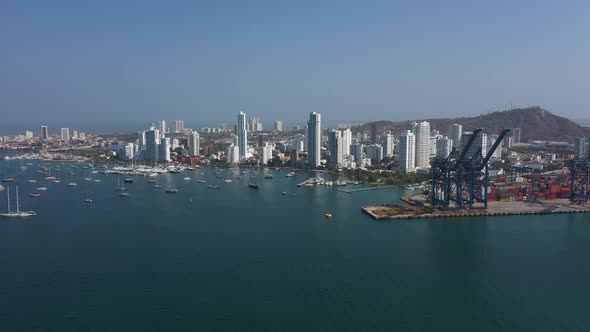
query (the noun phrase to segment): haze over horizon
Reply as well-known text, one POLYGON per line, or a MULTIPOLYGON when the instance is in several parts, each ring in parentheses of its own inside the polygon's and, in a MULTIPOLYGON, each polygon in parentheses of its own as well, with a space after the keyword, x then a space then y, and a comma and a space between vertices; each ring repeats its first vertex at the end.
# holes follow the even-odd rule
POLYGON ((539 105, 555 114, 573 119, 586 118, 590 104, 585 92, 590 82, 590 45, 584 41, 589 40, 590 24, 586 18, 590 4, 582 1, 556 2, 545 1, 447 2, 414 2, 304 1, 290 4, 267 1, 240 2, 236 1, 173 2, 142 1, 136 5, 107 2, 58 1, 49 3, 39 2, 0 3, 0 111, 3 129, 36 129, 40 125, 87 128, 139 129, 153 121, 183 119, 188 127, 212 126, 222 122, 233 123, 239 110, 261 117, 267 128, 274 120, 281 119, 287 124, 303 124, 311 111, 320 112, 327 123, 470 116, 516 107, 539 105))

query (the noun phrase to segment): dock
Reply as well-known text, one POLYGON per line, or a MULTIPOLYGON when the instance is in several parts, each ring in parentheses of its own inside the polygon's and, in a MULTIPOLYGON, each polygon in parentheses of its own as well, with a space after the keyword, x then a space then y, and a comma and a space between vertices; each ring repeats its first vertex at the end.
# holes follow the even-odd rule
POLYGON ((343 189, 338 189, 339 193, 340 192, 351 194, 357 192, 367 191, 374 190, 384 189, 389 188, 396 187, 396 185, 387 185, 383 186, 379 186, 360 188, 347 190, 343 189))
POLYGON ((581 205, 571 204, 569 200, 564 199, 530 202, 523 201, 501 202, 489 202, 487 210, 465 210, 443 211, 431 208, 425 203, 423 199, 416 199, 416 197, 407 197, 401 200, 406 204, 395 206, 362 206, 361 210, 376 220, 389 220, 410 219, 433 218, 467 217, 482 216, 501 216, 524 215, 541 215, 571 213, 590 213, 590 205, 581 205))

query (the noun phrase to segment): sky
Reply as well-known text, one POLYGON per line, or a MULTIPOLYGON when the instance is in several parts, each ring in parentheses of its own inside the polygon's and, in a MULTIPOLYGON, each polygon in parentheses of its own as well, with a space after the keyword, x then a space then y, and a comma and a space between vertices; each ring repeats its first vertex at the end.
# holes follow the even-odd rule
POLYGON ((310 112, 320 112, 326 124, 380 120, 404 120, 440 117, 470 116, 516 107, 538 105, 554 113, 571 118, 590 118, 590 1, 345 1, 255 1, 109 1, 51 1, 3 0, 0 4, 0 129, 38 129, 41 124, 57 127, 76 127, 83 130, 142 129, 152 121, 184 119, 187 127, 197 128, 235 122, 239 110, 260 117, 267 127, 280 118, 288 125, 304 124, 310 112))

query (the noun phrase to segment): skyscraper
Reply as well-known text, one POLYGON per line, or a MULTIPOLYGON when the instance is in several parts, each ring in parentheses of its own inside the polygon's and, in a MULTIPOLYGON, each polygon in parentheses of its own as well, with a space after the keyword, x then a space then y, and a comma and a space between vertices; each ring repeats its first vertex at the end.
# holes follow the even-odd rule
POLYGON ((406 172, 415 172, 415 148, 416 144, 415 140, 415 136, 409 129, 399 137, 398 152, 399 150, 399 163, 400 169, 406 172))
POLYGON ((197 156, 201 153, 199 153, 200 149, 200 137, 197 131, 194 131, 190 134, 188 143, 189 147, 189 152, 190 156, 197 156))
POLYGON ((247 120, 245 112, 239 112, 238 116, 237 131, 238 142, 239 154, 239 160, 246 159, 247 145, 247 120))
POLYGON ((179 133, 183 131, 184 129, 184 121, 182 120, 176 120, 175 123, 175 133, 179 133))
POLYGON ((160 134, 159 130, 152 127, 151 129, 145 132, 145 147, 144 160, 158 161, 160 138, 160 134))
POLYGON ((69 128, 61 128, 61 140, 66 142, 70 140, 70 137, 69 128))
POLYGON ((516 144, 521 143, 521 128, 513 128, 512 130, 513 144, 516 144))
POLYGON ((341 132, 337 130, 332 130, 328 138, 328 148, 330 156, 328 167, 331 169, 337 169, 341 166, 343 159, 343 155, 342 150, 343 140, 341 136, 341 132))
MULTIPOLYGON (((498 139, 499 135, 495 134, 491 134, 490 136, 489 134, 487 138, 486 155, 492 147, 496 140, 498 139)), ((492 156, 492 158, 501 159, 502 142, 501 140, 499 144, 497 147, 492 156)))
POLYGON ((263 165, 267 165, 269 160, 271 160, 273 156, 274 145, 270 143, 267 143, 263 146, 262 151, 262 163, 263 165))
POLYGON ((350 155, 350 147, 352 143, 352 133, 350 129, 344 129, 341 134, 342 138, 342 157, 345 158, 345 157, 350 155))
POLYGON ((377 163, 381 162, 383 158, 383 148, 381 145, 377 144, 372 144, 368 146, 367 146, 366 150, 367 158, 368 158, 377 163))
POLYGON ((462 129, 462 125, 458 124, 454 124, 449 126, 449 129, 448 138, 452 140, 453 144, 453 146, 452 147, 456 149, 458 153, 459 151, 460 153, 461 143, 462 129))
POLYGON ((315 112, 311 112, 309 117, 308 126, 308 162, 311 167, 316 167, 320 166, 321 152, 322 133, 321 122, 321 115, 315 112))
POLYGON ((393 156, 394 148, 394 137, 391 133, 391 131, 387 131, 384 138, 383 142, 384 146, 384 155, 387 157, 391 157, 393 156))
POLYGON ((363 159, 364 155, 364 144, 360 143, 356 143, 356 144, 351 145, 351 154, 356 162, 360 162, 363 159))
POLYGON ((452 151, 453 143, 452 139, 451 139, 447 137, 439 137, 437 138, 436 147, 436 157, 439 158, 447 158, 451 152, 452 151))
POLYGON ((276 121, 275 122, 275 127, 274 129, 279 132, 282 132, 283 130, 283 122, 282 120, 278 120, 276 121))
POLYGON ((426 121, 421 122, 414 122, 412 125, 412 132, 415 136, 415 166, 418 168, 423 168, 425 169, 430 167, 430 134, 430 123, 426 121))
POLYGON ((41 126, 41 137, 44 141, 45 140, 49 139, 48 128, 46 125, 42 125, 44 126, 41 126))
POLYGON ((160 141, 159 152, 160 152, 159 156, 159 160, 164 161, 166 162, 171 160, 170 157, 171 139, 162 135, 162 137, 160 141))
MULTIPOLYGON (((480 132, 477 136, 473 142, 471 146, 467 151, 464 158, 467 159, 472 158, 481 147, 481 156, 485 156, 487 152, 487 135, 480 132)), ((471 132, 463 132, 461 139, 461 152, 465 148, 470 138, 474 134, 471 132)))
POLYGON ((576 158, 584 158, 588 156, 589 150, 589 146, 588 139, 584 137, 580 137, 575 139, 574 151, 576 158))

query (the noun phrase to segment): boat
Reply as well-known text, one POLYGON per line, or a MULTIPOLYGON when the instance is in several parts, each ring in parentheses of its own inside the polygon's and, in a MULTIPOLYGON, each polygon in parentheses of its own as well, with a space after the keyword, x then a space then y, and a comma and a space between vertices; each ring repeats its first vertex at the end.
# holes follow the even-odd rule
POLYGON ((43 186, 37 188, 34 190, 39 191, 47 191, 47 187, 43 186))
POLYGON ((183 179, 188 181, 192 179, 189 177, 186 177, 183 179))
POLYGON ((126 192, 122 192, 118 194, 120 195, 118 196, 123 197, 127 197, 130 195, 126 192))
POLYGON ((156 183, 156 180, 154 179, 148 179, 147 183, 156 183))
POLYGON ((31 179, 26 181, 29 183, 36 183, 36 180, 34 179, 31 179))
POLYGON ((201 183, 206 183, 206 181, 204 180, 199 180, 196 182, 201 183))
POLYGON ((166 189, 165 192, 168 193, 177 193, 178 191, 177 189, 173 188, 168 188, 170 189, 166 189))
POLYGON ((270 174, 265 174, 264 177, 264 179, 271 179, 274 177, 270 174))
POLYGON ((88 177, 86 177, 82 180, 87 181, 92 181, 92 178, 88 177))
POLYGON ((286 192, 282 192, 282 195, 286 195, 287 193, 286 192))
POLYGON ((14 180, 13 178, 6 178, 2 179, 2 182, 6 183, 11 182, 15 181, 14 180))
POLYGON ((155 188, 161 188, 161 185, 157 184, 156 184, 151 187, 155 188))
POLYGON ((259 185, 258 184, 254 182, 255 183, 250 182, 249 184, 248 182, 248 187, 254 189, 258 190, 259 189, 259 185))
POLYGON ((327 219, 332 219, 333 217, 334 216, 330 213, 326 213, 325 216, 327 219))
POLYGON ((62 180, 58 180, 56 179, 51 182, 53 183, 60 183, 61 181, 62 180))
POLYGON ((10 192, 8 187, 7 191, 8 211, 7 213, 0 213, 0 217, 11 218, 18 218, 34 216, 37 214, 33 211, 20 211, 19 209, 18 190, 18 186, 16 186, 16 212, 12 212, 10 209, 10 192))
POLYGON ((100 179, 96 179, 92 181, 96 183, 98 183, 102 181, 100 179))
POLYGON ((66 185, 72 187, 77 186, 77 183, 75 182, 71 182, 66 185))
POLYGON ((132 183, 135 181, 131 178, 127 178, 122 181, 125 183, 132 183))
POLYGON ((32 192, 34 193, 30 193, 29 196, 32 197, 40 197, 41 195, 41 194, 37 192, 32 192))
POLYGON ((3 191, 5 189, 1 184, 0 187, 0 191, 3 191))
POLYGON ((117 191, 123 192, 127 190, 124 186, 124 182, 123 185, 120 181, 120 178, 118 178, 118 186, 114 189, 117 191))
POLYGON ((87 198, 83 200, 85 201, 83 202, 88 203, 93 203, 93 200, 88 198, 87 198))

